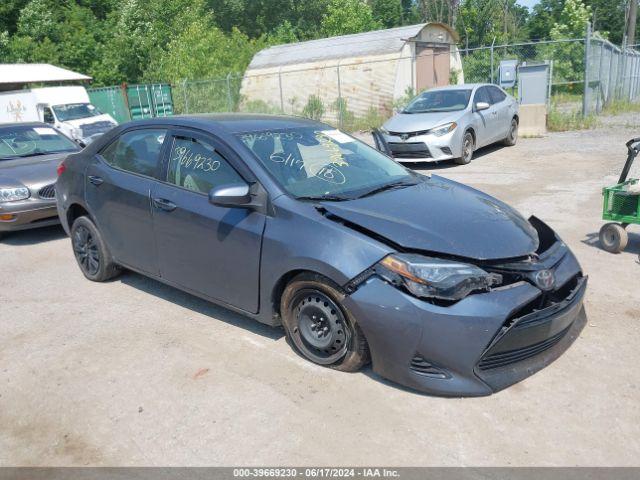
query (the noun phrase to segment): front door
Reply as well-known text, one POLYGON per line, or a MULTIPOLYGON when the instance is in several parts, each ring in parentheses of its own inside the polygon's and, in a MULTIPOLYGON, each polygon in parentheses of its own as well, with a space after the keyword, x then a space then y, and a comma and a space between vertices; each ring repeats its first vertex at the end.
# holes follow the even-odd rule
POLYGON ((241 208, 228 208, 216 206, 209 202, 208 194, 212 188, 246 182, 222 154, 215 139, 196 132, 184 130, 173 132, 167 152, 163 182, 159 182, 152 191, 153 219, 157 242, 161 276, 168 281, 196 293, 252 313, 258 312, 259 271, 262 239, 265 222, 264 214, 241 208))
POLYGON ((126 132, 110 144, 95 157, 86 169, 86 197, 89 207, 95 218, 98 227, 111 253, 116 261, 130 267, 154 275, 159 274, 151 215, 150 196, 152 186, 155 182, 160 169, 161 150, 167 133, 166 129, 137 129, 126 132))

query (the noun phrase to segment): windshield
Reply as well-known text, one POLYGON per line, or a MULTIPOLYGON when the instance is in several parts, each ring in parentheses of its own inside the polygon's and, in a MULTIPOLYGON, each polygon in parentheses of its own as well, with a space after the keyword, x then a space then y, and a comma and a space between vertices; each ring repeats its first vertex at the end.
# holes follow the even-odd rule
POLYGON ((80 149, 75 143, 52 128, 48 127, 8 126, 6 127, 0 127, 0 161, 3 160, 62 152, 74 152, 80 149))
POLYGON ((465 109, 468 105, 471 94, 471 89, 453 89, 451 90, 435 90, 424 92, 413 99, 403 111, 403 113, 418 113, 441 112, 457 111, 465 109))
POLYGON ((101 112, 93 105, 85 103, 77 103, 73 104, 58 105, 52 107, 59 121, 67 121, 96 116, 101 115, 101 112))
POLYGON ((287 192, 298 198, 315 198, 333 200, 354 198, 365 195, 386 185, 407 182, 416 182, 416 175, 371 147, 339 131, 320 126, 310 127, 242 133, 237 135, 277 180, 287 192))

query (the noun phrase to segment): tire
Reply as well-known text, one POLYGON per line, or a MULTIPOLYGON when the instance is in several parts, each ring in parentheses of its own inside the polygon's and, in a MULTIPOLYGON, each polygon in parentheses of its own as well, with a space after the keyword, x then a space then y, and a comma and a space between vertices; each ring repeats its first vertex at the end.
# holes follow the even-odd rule
POLYGON ((473 135, 470 131, 466 131, 464 135, 462 141, 462 146, 461 150, 462 152, 462 156, 453 160, 455 163, 461 165, 465 165, 470 163, 473 157, 474 143, 473 135))
POLYGON ((506 138, 504 139, 503 144, 506 146, 512 146, 516 145, 518 136, 518 128, 519 124, 515 116, 511 121, 510 129, 508 134, 506 138))
POLYGON ((82 272, 87 279, 98 282, 103 282, 115 277, 120 273, 120 270, 113 260, 104 241, 92 220, 86 216, 81 216, 74 221, 71 230, 71 238, 74 255, 82 272))
POLYGON ((608 223, 603 225, 599 233, 599 240, 602 247, 605 250, 612 253, 620 253, 625 249, 628 243, 628 235, 625 229, 620 224, 614 223, 608 223))
POLYGON ((297 275, 286 287, 281 298, 281 313, 283 326, 288 338, 302 356, 316 364, 347 372, 356 372, 370 361, 368 345, 362 331, 351 314, 342 304, 345 296, 334 283, 319 275, 310 273, 297 275))

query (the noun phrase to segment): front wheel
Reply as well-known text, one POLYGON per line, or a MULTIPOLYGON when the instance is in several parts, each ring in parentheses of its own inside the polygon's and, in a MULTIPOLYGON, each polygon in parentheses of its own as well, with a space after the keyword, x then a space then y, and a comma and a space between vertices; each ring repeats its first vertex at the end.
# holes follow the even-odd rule
POLYGON ((465 165, 470 163, 472 159, 473 155, 474 147, 474 142, 473 135, 468 130, 463 136, 461 152, 461 157, 454 159, 454 162, 461 165, 465 165))
POLYGON ((503 143, 507 146, 512 146, 516 145, 518 136, 518 122, 516 118, 513 118, 510 125, 510 129, 508 134, 503 143))
POLYGON ((284 290, 281 301, 281 310, 283 325, 288 337, 302 355, 316 364, 348 372, 355 372, 369 362, 369 349, 363 333, 353 317, 342 304, 344 297, 336 285, 319 275, 311 274, 300 274, 284 290))
POLYGON ((599 240, 602 247, 607 251, 613 253, 620 253, 626 248, 628 241, 628 235, 625 229, 622 225, 615 223, 607 223, 601 227, 599 234, 599 240))
POLYGON ((113 260, 98 230, 92 220, 86 216, 81 216, 74 221, 71 230, 71 238, 74 255, 81 270, 87 279, 98 282, 102 282, 111 279, 120 273, 120 270, 113 260))

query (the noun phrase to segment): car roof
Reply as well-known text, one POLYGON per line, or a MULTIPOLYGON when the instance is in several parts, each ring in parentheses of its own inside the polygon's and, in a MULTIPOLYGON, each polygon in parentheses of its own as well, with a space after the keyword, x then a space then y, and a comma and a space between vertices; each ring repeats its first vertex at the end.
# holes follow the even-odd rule
POLYGON ((145 125, 168 125, 194 127, 213 132, 220 131, 231 134, 255 131, 272 130, 305 127, 312 127, 333 128, 323 123, 303 117, 282 115, 233 113, 222 113, 218 114, 205 114, 181 115, 131 122, 122 126, 145 125))
POLYGON ((498 86, 493 84, 485 83, 466 83, 464 84, 450 85, 432 88, 427 91, 434 91, 455 90, 474 90, 480 87, 485 86, 498 86))

